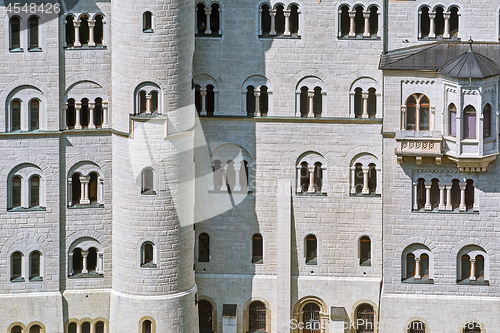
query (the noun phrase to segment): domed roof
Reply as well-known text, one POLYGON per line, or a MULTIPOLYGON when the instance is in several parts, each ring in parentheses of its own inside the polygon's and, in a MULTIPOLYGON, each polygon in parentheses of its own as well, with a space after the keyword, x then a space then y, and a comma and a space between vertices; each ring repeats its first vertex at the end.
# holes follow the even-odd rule
POLYGON ((469 40, 470 46, 468 51, 445 63, 443 67, 437 72, 450 77, 462 79, 463 78, 481 79, 493 76, 500 75, 500 67, 491 59, 472 50, 472 40, 469 40))

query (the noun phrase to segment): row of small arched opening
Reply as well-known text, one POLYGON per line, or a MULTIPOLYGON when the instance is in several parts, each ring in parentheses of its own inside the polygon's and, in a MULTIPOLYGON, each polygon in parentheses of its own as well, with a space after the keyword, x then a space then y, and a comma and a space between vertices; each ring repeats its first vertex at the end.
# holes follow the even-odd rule
POLYGON ((340 33, 340 38, 359 38, 377 36, 378 32, 378 21, 379 17, 378 8, 375 4, 368 7, 366 12, 362 5, 356 5, 352 8, 352 12, 348 5, 342 5, 339 9, 340 33), (368 13, 368 23, 369 27, 365 27, 366 21, 364 16, 367 11, 368 13), (350 16, 354 11, 354 17, 352 21, 350 16), (369 32, 366 35, 365 32, 369 32))
MULTIPOLYGON (((21 31, 24 30, 21 25, 22 25, 22 19, 18 16, 14 16, 9 19, 10 39, 9 51, 22 51, 21 38, 21 31)), ((39 23, 40 17, 33 15, 28 18, 28 29, 26 29, 28 33, 28 51, 36 51, 40 50, 39 39, 39 23)))
MULTIPOLYGON (((39 130, 40 104, 40 100, 36 98, 32 98, 28 103, 28 118, 29 116, 28 125, 28 131, 39 130)), ((11 101, 11 131, 18 131, 22 129, 22 120, 23 116, 22 111, 22 107, 23 101, 18 98, 11 101)))
MULTIPOLYGON (((420 178, 417 180, 416 207, 418 210, 426 208, 426 203, 429 201, 426 195, 430 194, 430 211, 438 208, 440 204, 444 204, 451 205, 451 210, 455 210, 458 209, 461 203, 461 194, 460 181, 454 178, 451 182, 451 202, 441 202, 442 199, 447 200, 446 196, 441 199, 440 193, 440 182, 438 178, 433 178, 430 183, 430 191, 426 191, 426 182, 424 178, 420 178)), ((465 181, 465 209, 468 210, 472 209, 474 205, 474 182, 471 178, 465 181)))
MULTIPOLYGON (((28 181, 28 188, 29 192, 28 197, 28 207, 22 207, 25 208, 31 208, 40 206, 40 187, 41 179, 39 175, 32 175, 28 181)), ((12 178, 11 183, 11 197, 10 204, 8 209, 14 209, 22 206, 22 193, 23 189, 22 182, 22 176, 17 175, 12 178)))
POLYGON ((99 97, 94 100, 94 109, 89 108, 89 103, 91 103, 88 98, 83 98, 80 103, 81 103, 79 115, 78 119, 75 105, 76 101, 72 98, 68 99, 67 103, 66 118, 66 124, 69 129, 75 129, 78 123, 82 128, 87 128, 92 125, 97 128, 101 128, 103 124, 103 99, 99 97), (94 112, 91 118, 90 112, 94 112), (90 121, 93 120, 93 123, 90 121))
POLYGON ((287 9, 281 4, 277 3, 272 7, 268 4, 264 4, 260 7, 261 17, 261 37, 282 36, 285 32, 286 24, 285 22, 286 20, 284 12, 286 10, 290 11, 289 20, 289 31, 290 35, 296 36, 299 31, 299 6, 296 4, 292 4, 287 7, 287 9), (274 27, 272 25, 272 21, 270 11, 272 10, 275 12, 274 27))
POLYGON ((65 43, 67 47, 74 47, 87 45, 90 46, 102 46, 104 36, 103 32, 103 28, 104 16, 101 14, 96 14, 94 18, 95 24, 93 29, 90 29, 89 24, 90 18, 90 14, 82 14, 75 20, 75 15, 67 15, 65 19, 65 43), (74 23, 79 21, 79 27, 77 30, 74 23), (90 45, 91 38, 93 38, 95 45, 90 45), (78 41, 81 45, 78 45, 77 42, 78 41), (91 37, 91 33, 94 35, 91 37), (77 36, 79 38, 74 38, 77 36))
MULTIPOLYGON (((10 280, 13 282, 25 282, 25 277, 23 274, 23 262, 24 254, 20 251, 15 251, 11 256, 11 269, 10 280)), ((42 281, 42 276, 41 265, 42 255, 39 251, 35 250, 29 254, 29 275, 28 277, 29 281, 42 281)))

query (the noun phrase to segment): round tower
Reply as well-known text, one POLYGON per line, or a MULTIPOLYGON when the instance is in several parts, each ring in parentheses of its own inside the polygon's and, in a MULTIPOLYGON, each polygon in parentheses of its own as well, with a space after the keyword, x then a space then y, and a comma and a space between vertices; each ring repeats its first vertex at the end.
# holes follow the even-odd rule
POLYGON ((194 162, 193 153, 195 117, 194 96, 191 86, 194 45, 194 0, 141 1, 131 0, 120 0, 111 3, 112 92, 111 125, 114 130, 112 153, 113 176, 112 183, 113 199, 112 274, 113 278, 110 309, 110 332, 198 332, 197 311, 195 301, 196 288, 193 267, 194 234, 193 230, 194 188, 194 162))

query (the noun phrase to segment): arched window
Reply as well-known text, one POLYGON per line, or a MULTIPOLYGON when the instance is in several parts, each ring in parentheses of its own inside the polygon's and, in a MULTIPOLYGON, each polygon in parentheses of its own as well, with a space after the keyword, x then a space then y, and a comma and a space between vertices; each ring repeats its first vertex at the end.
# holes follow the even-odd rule
POLYGON ((152 333, 152 324, 150 320, 145 320, 142 325, 142 332, 140 333, 152 333))
POLYGON ((322 165, 320 162, 316 162, 314 165, 314 177, 315 193, 320 193, 322 188, 323 182, 323 175, 322 165))
POLYGON ((320 307, 316 303, 310 302, 304 305, 303 312, 303 323, 311 323, 303 329, 303 333, 321 333, 321 326, 320 307))
POLYGON ((452 7, 450 10, 451 13, 449 21, 450 29, 450 34, 452 37, 456 37, 458 36, 459 26, 459 20, 458 11, 459 11, 457 7, 452 7))
POLYGON ((451 103, 448 107, 449 117, 449 135, 455 137, 456 137, 456 120, 457 110, 455 104, 451 103))
POLYGON ((95 325, 95 333, 104 333, 104 328, 105 326, 103 322, 97 322, 95 325))
POLYGON ((426 254, 421 254, 420 257, 420 273, 419 273, 421 277, 429 277, 429 256, 426 254))
POLYGON ((81 101, 80 119, 80 123, 83 129, 84 128, 88 128, 89 126, 89 115, 90 117, 89 110, 89 101, 87 98, 83 98, 81 101))
POLYGON ((407 101, 406 105, 407 115, 406 129, 409 130, 415 130, 416 128, 416 101, 414 97, 415 96, 410 96, 407 101))
POLYGON ((440 201, 440 197, 439 180, 435 178, 431 180, 431 187, 430 192, 431 200, 431 209, 437 208, 439 205, 440 201))
POLYGON ((74 46, 75 39, 74 28, 74 18, 72 15, 68 15, 66 18, 65 30, 66 42, 66 47, 70 47, 74 46))
POLYGON ((23 255, 22 253, 17 251, 12 254, 11 259, 11 281, 24 281, 24 279, 22 269, 22 263, 23 255))
POLYGON ((97 271, 97 249, 93 247, 88 250, 87 259, 87 269, 89 273, 96 273, 97 271))
POLYGON ((434 26, 435 30, 435 35, 438 36, 442 36, 444 33, 444 25, 445 25, 443 13, 444 11, 443 7, 437 7, 435 10, 434 26))
POLYGON ((463 333, 481 333, 482 331, 482 325, 474 322, 469 322, 464 326, 463 333))
POLYGON ((94 101, 95 104, 93 112, 94 112, 94 121, 95 125, 97 128, 101 128, 102 126, 103 121, 103 117, 102 98, 97 97, 94 101))
POLYGON ((250 304, 248 313, 249 317, 249 332, 266 332, 266 308, 265 304, 259 301, 255 301, 250 304))
POLYGON ((234 167, 234 161, 230 160, 229 160, 226 165, 226 182, 228 190, 231 190, 229 191, 234 192, 235 189, 236 171, 234 167))
POLYGON ((487 254, 481 247, 473 245, 469 245, 462 249, 458 254, 458 261, 459 273, 458 282, 461 284, 488 284, 489 277, 487 271, 488 267, 487 254))
POLYGON ((364 24, 365 22, 363 14, 363 7, 359 5, 354 8, 355 12, 354 22, 355 26, 355 30, 356 36, 362 35, 364 32, 364 24))
POLYGON ((372 193, 376 191, 377 183, 377 175, 376 166, 374 163, 370 163, 368 166, 368 182, 369 192, 372 193))
POLYGON ((139 93, 139 113, 146 112, 147 107, 146 92, 141 90, 139 93))
POLYGON ((142 177, 141 183, 142 181, 141 190, 141 194, 146 195, 153 195, 157 193, 154 190, 154 174, 152 169, 150 168, 145 168, 142 172, 142 177))
POLYGON ((33 251, 30 255, 30 272, 29 279, 32 280, 36 279, 40 279, 41 275, 41 256, 40 252, 36 251, 33 251))
POLYGON ((205 35, 206 28, 206 22, 205 5, 202 3, 198 3, 197 6, 197 35, 205 35))
POLYGON ((467 181, 466 179, 465 198, 465 202, 466 210, 472 209, 474 205, 474 181, 470 179, 468 179, 467 181))
POLYGON ((300 168, 300 183, 301 191, 302 193, 306 193, 308 192, 310 176, 309 178, 308 162, 302 162, 300 168))
POLYGON ((146 242, 142 244, 141 255, 141 267, 156 267, 154 260, 154 245, 150 242, 146 242))
POLYGON ((206 90, 206 107, 207 115, 213 115, 215 110, 215 97, 214 86, 212 85, 207 85, 206 90))
POLYGON ((213 312, 211 303, 205 300, 200 300, 198 304, 199 322, 199 333, 212 333, 213 331, 213 312))
POLYGON ((153 18, 153 14, 149 11, 147 11, 143 13, 143 32, 148 33, 153 32, 152 22, 153 18))
POLYGON ((213 163, 213 175, 214 191, 219 191, 221 190, 222 182, 222 174, 221 163, 219 160, 215 160, 213 163))
POLYGON ((315 117, 320 117, 322 112, 322 89, 319 87, 315 87, 314 89, 313 106, 313 110, 315 117))
POLYGON ((32 100, 31 100, 29 105, 30 111, 30 130, 38 130, 39 128, 39 114, 40 104, 39 100, 35 99, 34 99, 32 100))
POLYGON ((424 323, 420 321, 414 321, 408 324, 408 333, 426 333, 426 327, 424 323))
POLYGON ((452 181, 451 194, 452 208, 453 210, 459 208, 460 203, 461 199, 461 193, 460 189, 459 180, 457 179, 453 179, 452 181))
POLYGON ((91 204, 99 202, 98 201, 98 177, 97 173, 93 172, 89 174, 89 185, 88 183, 89 191, 89 199, 91 204))
POLYGON ((103 43, 103 20, 104 20, 102 15, 96 15, 95 18, 94 37, 94 41, 96 45, 102 45, 103 43))
POLYGON ((68 333, 77 333, 77 324, 75 323, 70 323, 68 326, 68 333))
POLYGON ((421 8, 420 13, 420 38, 424 38, 429 36, 430 28, 429 8, 425 6, 421 8))
POLYGON ((259 106, 261 115, 267 115, 269 107, 268 106, 268 100, 269 102, 268 94, 268 90, 267 86, 262 86, 260 87, 259 106))
POLYGON ((247 192, 248 190, 248 181, 249 177, 248 166, 248 162, 244 160, 240 162, 240 173, 239 171, 240 184, 243 192, 247 192))
POLYGON ((341 6, 341 7, 339 11, 340 31, 340 37, 347 37, 349 34, 350 28, 349 7, 346 5, 341 6))
POLYGON ((491 136, 491 106, 490 104, 486 104, 483 109, 483 138, 487 138, 491 136))
POLYGON ((362 191, 364 183, 364 174, 362 168, 362 164, 360 163, 356 163, 355 166, 355 193, 358 194, 358 193, 362 193, 362 191))
POLYGON ((426 96, 422 96, 419 101, 420 109, 419 115, 417 115, 417 119, 420 118, 420 124, 419 128, 416 129, 419 130, 429 130, 429 107, 430 107, 428 98, 426 96))
POLYGON ((308 235, 306 238, 306 264, 311 265, 316 265, 317 263, 317 240, 315 236, 313 235, 308 235))
POLYGON ((371 241, 369 237, 368 236, 364 236, 360 238, 359 243, 359 254, 360 266, 371 266, 371 241))
POLYGON ((71 185, 72 191, 72 205, 75 205, 80 204, 81 198, 81 191, 80 174, 76 173, 72 175, 72 187, 71 185))
POLYGON ((356 333, 374 333, 375 318, 375 314, 374 310, 372 306, 368 304, 362 304, 357 307, 356 312, 356 333))
POLYGON ((89 39, 89 26, 88 22, 89 18, 87 15, 83 15, 80 17, 80 21, 79 36, 81 45, 88 45, 89 39))
POLYGON ((378 32, 378 8, 377 6, 373 6, 369 9, 370 13, 369 20, 370 31, 370 35, 373 36, 377 36, 378 32))
POLYGON ((82 273, 83 265, 83 261, 82 252, 80 248, 75 248, 73 252, 73 258, 72 256, 73 262, 72 270, 74 275, 82 273))
POLYGON ((463 138, 466 139, 475 139, 476 137, 476 111, 474 107, 470 105, 469 105, 465 107, 463 114, 463 138))
POLYGON ((15 16, 10 19, 10 51, 20 51, 22 50, 20 46, 20 29, 21 21, 19 17, 15 16))
POLYGON ((268 36, 271 30, 271 20, 269 11, 270 9, 269 5, 265 4, 263 4, 261 8, 261 27, 262 35, 268 36))
POLYGON ((355 118, 361 118, 362 116, 362 88, 359 88, 359 87, 355 89, 354 98, 354 112, 355 118))
POLYGON ((484 256, 480 255, 479 255, 474 259, 476 260, 475 265, 475 274, 476 278, 484 278, 484 269, 485 261, 484 256))
POLYGON ((411 278, 415 276, 415 255, 412 253, 408 253, 406 256, 406 278, 411 278))
POLYGON ((367 110, 369 118, 375 118, 376 116, 376 106, 377 102, 376 89, 374 88, 369 88, 368 91, 368 95, 367 106, 368 110, 367 110))
POLYGON ((299 30, 299 15, 298 6, 294 4, 290 6, 290 30, 291 34, 297 34, 299 30))
POLYGON ((21 177, 15 175, 12 179, 12 195, 11 208, 21 207, 21 195, 22 191, 21 188, 22 180, 21 182, 21 177))
POLYGON ((308 87, 304 86, 300 88, 300 109, 301 117, 307 117, 308 113, 309 104, 308 101, 308 87))
POLYGON ((200 115, 202 108, 202 102, 201 89, 200 85, 196 84, 195 87, 195 107, 197 111, 198 115, 200 115))
POLYGON ((151 98, 151 112, 158 112, 158 92, 154 90, 150 92, 151 98))
POLYGON ((465 279, 470 278, 471 273, 470 264, 470 256, 466 254, 464 254, 461 258, 461 275, 462 279, 465 279))
POLYGON ((84 322, 81 327, 81 332, 84 333, 90 333, 91 328, 91 324, 88 322, 84 322))
POLYGON ((29 43, 28 50, 38 50, 39 48, 39 21, 38 17, 32 15, 29 19, 29 43))
POLYGON ((211 5, 210 23, 210 27, 212 35, 219 35, 220 27, 220 12, 219 5, 215 3, 211 5))
POLYGON ((13 327, 12 326, 11 333, 23 333, 23 330, 21 326, 17 325, 13 327))
POLYGON ((30 327, 29 332, 30 333, 41 333, 41 327, 38 325, 34 325, 30 327))
POLYGON ((275 19, 276 31, 277 35, 281 35, 284 33, 285 29, 285 23, 284 8, 282 5, 278 5, 275 7, 276 13, 275 19))
POLYGON ((417 203, 417 209, 421 209, 425 207, 426 200, 426 196, 425 181, 423 178, 419 178, 417 181, 417 199, 416 197, 417 203))
POLYGON ((255 109, 255 95, 254 97, 255 88, 252 86, 248 86, 247 88, 246 99, 246 103, 247 115, 254 115, 255 109))
POLYGON ((263 263, 263 238, 260 234, 256 234, 252 236, 252 263, 263 263))
POLYGON ((13 100, 11 103, 11 113, 12 117, 11 122, 11 131, 16 131, 21 130, 21 101, 19 100, 13 100))
POLYGON ((409 283, 433 283, 434 276, 432 266, 432 253, 427 246, 420 244, 412 244, 403 251, 402 258, 402 281, 409 283))
POLYGON ((75 111, 75 101, 72 97, 70 100, 69 98, 67 102, 66 119, 66 123, 68 128, 70 129, 74 129, 75 127, 76 116, 75 111))
POLYGON ((205 233, 201 233, 198 237, 198 262, 209 262, 210 260, 210 240, 209 235, 205 233))

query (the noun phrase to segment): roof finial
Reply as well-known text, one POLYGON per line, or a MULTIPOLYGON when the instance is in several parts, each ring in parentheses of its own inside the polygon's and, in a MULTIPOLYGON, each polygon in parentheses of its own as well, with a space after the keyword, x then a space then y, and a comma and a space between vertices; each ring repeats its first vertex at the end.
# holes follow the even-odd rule
POLYGON ((470 35, 468 42, 469 44, 469 52, 472 52, 473 51, 472 48, 473 41, 470 35))

